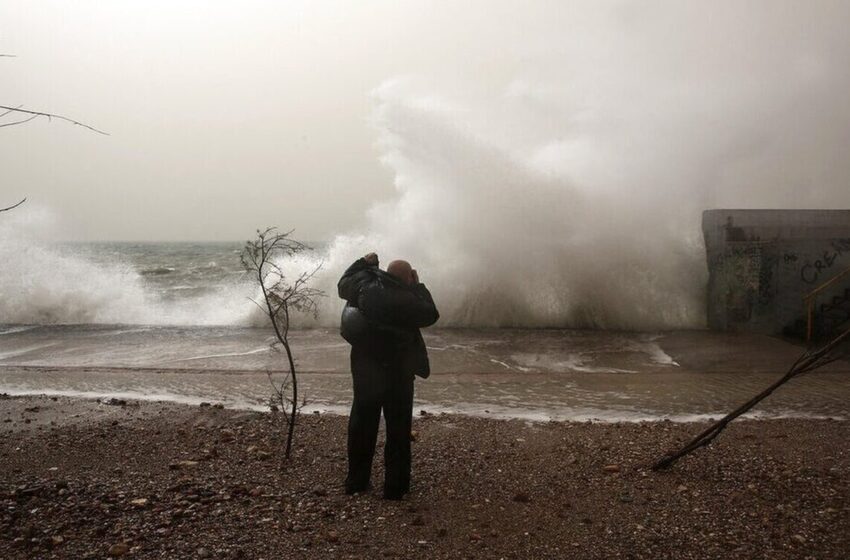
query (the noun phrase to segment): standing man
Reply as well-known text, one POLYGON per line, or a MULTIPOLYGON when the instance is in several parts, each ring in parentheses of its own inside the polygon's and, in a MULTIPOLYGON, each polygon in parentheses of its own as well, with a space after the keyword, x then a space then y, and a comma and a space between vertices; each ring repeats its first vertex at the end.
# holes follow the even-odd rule
POLYGON ((400 500, 409 490, 411 465, 411 434, 414 376, 429 377, 430 369, 426 348, 419 329, 434 324, 439 316, 431 295, 409 263, 401 260, 392 261, 385 271, 379 269, 377 254, 371 253, 351 264, 338 283, 339 296, 347 302, 342 316, 341 333, 351 345, 351 365, 354 397, 348 425, 348 473, 345 484, 347 495, 368 489, 380 418, 383 409, 386 427, 384 499, 400 500))

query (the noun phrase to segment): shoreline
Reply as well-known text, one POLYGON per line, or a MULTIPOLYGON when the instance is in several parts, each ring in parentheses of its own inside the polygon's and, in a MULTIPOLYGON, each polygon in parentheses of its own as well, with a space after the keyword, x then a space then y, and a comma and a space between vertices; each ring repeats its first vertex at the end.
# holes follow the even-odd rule
MULTIPOLYGON (((496 406, 472 408, 448 407, 414 401, 414 420, 423 415, 444 415, 507 421, 513 420, 534 423, 550 423, 636 424, 666 422, 679 424, 710 423, 722 417, 730 411, 719 411, 712 413, 670 414, 640 414, 600 417, 588 413, 557 417, 530 409, 500 409, 496 406)), ((182 406, 213 406, 238 412, 269 413, 268 406, 263 404, 239 403, 212 401, 207 398, 177 395, 145 394, 134 392, 84 392, 56 390, 0 391, 0 398, 26 399, 31 398, 60 398, 99 402, 106 400, 117 399, 138 404, 168 404, 182 406)), ((821 414, 795 411, 765 412, 756 408, 740 416, 740 420, 759 421, 787 420, 848 421, 848 417, 841 414, 821 414)), ((322 414, 336 416, 348 416, 350 406, 325 404, 313 405, 308 402, 301 410, 303 414, 322 414)))
POLYGON ((718 558, 843 558, 850 546, 850 428, 847 421, 790 419, 735 421, 712 445, 681 461, 669 472, 654 473, 647 469, 652 460, 696 433, 701 424, 664 422, 625 423, 533 422, 442 414, 416 416, 412 494, 400 503, 380 500, 382 470, 380 444, 375 463, 373 491, 352 498, 341 493, 345 467, 345 417, 331 414, 304 414, 296 434, 295 458, 282 469, 277 458, 279 437, 268 413, 157 402, 100 403, 82 398, 0 397, 0 505, 0 558, 103 558, 112 550, 129 558, 405 558, 423 556, 431 558, 718 558))

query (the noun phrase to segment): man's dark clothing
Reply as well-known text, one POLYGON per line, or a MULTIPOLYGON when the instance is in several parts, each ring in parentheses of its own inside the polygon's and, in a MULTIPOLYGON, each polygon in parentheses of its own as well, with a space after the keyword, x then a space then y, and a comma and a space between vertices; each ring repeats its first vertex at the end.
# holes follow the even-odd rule
POLYGON ((354 393, 348 431, 348 451, 349 467, 345 490, 349 493, 364 490, 368 486, 382 409, 386 424, 384 496, 390 498, 399 498, 409 490, 411 461, 410 435, 414 384, 414 376, 427 377, 430 373, 427 351, 419 329, 434 324, 439 316, 430 294, 423 284, 407 286, 391 275, 359 258, 345 273, 338 283, 339 296, 347 301, 347 307, 355 307, 363 317, 357 322, 356 333, 346 333, 347 323, 355 323, 343 313, 342 332, 352 344, 351 359, 354 393))

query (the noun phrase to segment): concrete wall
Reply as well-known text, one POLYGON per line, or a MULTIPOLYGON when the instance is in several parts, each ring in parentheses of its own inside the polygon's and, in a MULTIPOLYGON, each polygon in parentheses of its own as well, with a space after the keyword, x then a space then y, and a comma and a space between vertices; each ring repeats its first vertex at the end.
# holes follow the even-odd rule
MULTIPOLYGON (((720 330, 743 330, 773 334, 779 333, 804 316, 803 296, 850 266, 850 210, 708 210, 703 213, 703 226, 709 273, 707 312, 709 327, 720 330)), ((842 293, 850 284, 850 279, 827 291, 825 299, 842 293)))

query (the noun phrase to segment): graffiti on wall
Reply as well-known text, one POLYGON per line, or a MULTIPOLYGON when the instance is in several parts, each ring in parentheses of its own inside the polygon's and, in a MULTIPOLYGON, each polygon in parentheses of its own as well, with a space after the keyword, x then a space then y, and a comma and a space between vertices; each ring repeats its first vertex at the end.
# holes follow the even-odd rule
MULTIPOLYGON (((729 243, 723 256, 723 267, 725 274, 725 295, 728 318, 731 322, 747 322, 751 318, 754 304, 762 299, 763 253, 761 245, 755 241, 746 243, 729 243)), ((771 297, 766 292, 763 297, 771 297)), ((772 271, 766 273, 772 276, 772 271)))
POLYGON ((829 246, 819 257, 813 261, 806 261, 800 269, 800 277, 802 281, 808 284, 813 284, 821 278, 822 273, 829 270, 842 255, 850 253, 850 239, 839 239, 831 241, 829 246))
POLYGON ((760 261, 758 281, 758 302, 763 305, 770 303, 776 294, 776 283, 774 280, 774 272, 778 265, 778 255, 771 253, 763 253, 760 261))

